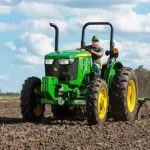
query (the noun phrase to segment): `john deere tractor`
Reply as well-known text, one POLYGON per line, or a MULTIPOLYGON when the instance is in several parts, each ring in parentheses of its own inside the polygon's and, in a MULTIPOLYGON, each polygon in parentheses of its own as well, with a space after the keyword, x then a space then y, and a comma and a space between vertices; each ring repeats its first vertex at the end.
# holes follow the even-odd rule
POLYGON ((36 77, 29 77, 25 82, 22 89, 21 94, 21 112, 23 116, 23 120, 33 122, 41 121, 44 115, 45 104, 50 104, 53 115, 56 119, 61 116, 66 114, 66 112, 70 111, 69 115, 79 107, 86 107, 86 114, 88 123, 91 124, 103 123, 109 115, 115 120, 134 120, 137 114, 138 109, 139 105, 138 98, 138 93, 137 78, 133 69, 124 66, 121 62, 117 61, 118 54, 118 50, 114 48, 113 39, 113 27, 110 23, 106 22, 88 22, 83 26, 82 31, 81 46, 82 50, 78 50, 74 49, 72 50, 58 51, 58 45, 59 31, 58 27, 54 24, 50 22, 50 26, 54 27, 55 31, 55 51, 45 55, 45 75, 40 79, 36 77), (102 64, 102 71, 101 76, 97 75, 95 67, 92 61, 91 53, 85 49, 85 31, 86 27, 93 25, 105 25, 110 27, 110 50, 106 51, 106 55, 108 55, 108 60, 106 64, 102 64))

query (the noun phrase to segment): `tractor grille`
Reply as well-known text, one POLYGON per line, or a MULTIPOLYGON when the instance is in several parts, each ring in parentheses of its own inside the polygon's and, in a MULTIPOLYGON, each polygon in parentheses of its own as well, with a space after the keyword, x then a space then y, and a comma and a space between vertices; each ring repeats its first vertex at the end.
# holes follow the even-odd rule
POLYGON ((48 90, 48 78, 42 78, 42 90, 43 92, 47 92, 48 90))
POLYGON ((60 65, 57 59, 54 60, 53 63, 54 64, 48 65, 46 63, 45 68, 45 72, 46 76, 51 76, 58 77, 60 81, 61 79, 62 81, 66 80, 64 81, 69 80, 75 80, 77 77, 78 67, 78 63, 79 59, 77 57, 72 64, 64 65, 60 65))

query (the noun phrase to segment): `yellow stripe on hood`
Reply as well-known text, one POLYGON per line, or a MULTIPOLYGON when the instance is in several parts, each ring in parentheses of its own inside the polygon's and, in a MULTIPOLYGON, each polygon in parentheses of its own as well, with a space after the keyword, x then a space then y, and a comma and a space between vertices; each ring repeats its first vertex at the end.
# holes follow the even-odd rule
POLYGON ((78 54, 77 57, 84 57, 91 56, 91 53, 87 53, 83 54, 78 54))

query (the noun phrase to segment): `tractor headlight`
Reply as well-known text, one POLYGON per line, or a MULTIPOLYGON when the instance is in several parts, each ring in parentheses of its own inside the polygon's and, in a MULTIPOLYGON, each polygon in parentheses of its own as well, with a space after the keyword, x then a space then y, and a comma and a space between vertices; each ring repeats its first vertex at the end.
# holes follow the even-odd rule
POLYGON ((74 59, 60 59, 58 60, 59 64, 63 65, 72 64, 74 61, 74 59))
POLYGON ((45 64, 52 64, 54 59, 45 59, 45 64))

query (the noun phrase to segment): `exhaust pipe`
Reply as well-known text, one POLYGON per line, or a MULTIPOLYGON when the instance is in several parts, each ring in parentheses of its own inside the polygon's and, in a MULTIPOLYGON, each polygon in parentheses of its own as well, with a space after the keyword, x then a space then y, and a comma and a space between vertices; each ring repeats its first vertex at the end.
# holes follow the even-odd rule
POLYGON ((59 36, 59 30, 57 26, 53 23, 49 23, 51 24, 49 25, 55 29, 55 51, 58 52, 58 48, 59 36))

